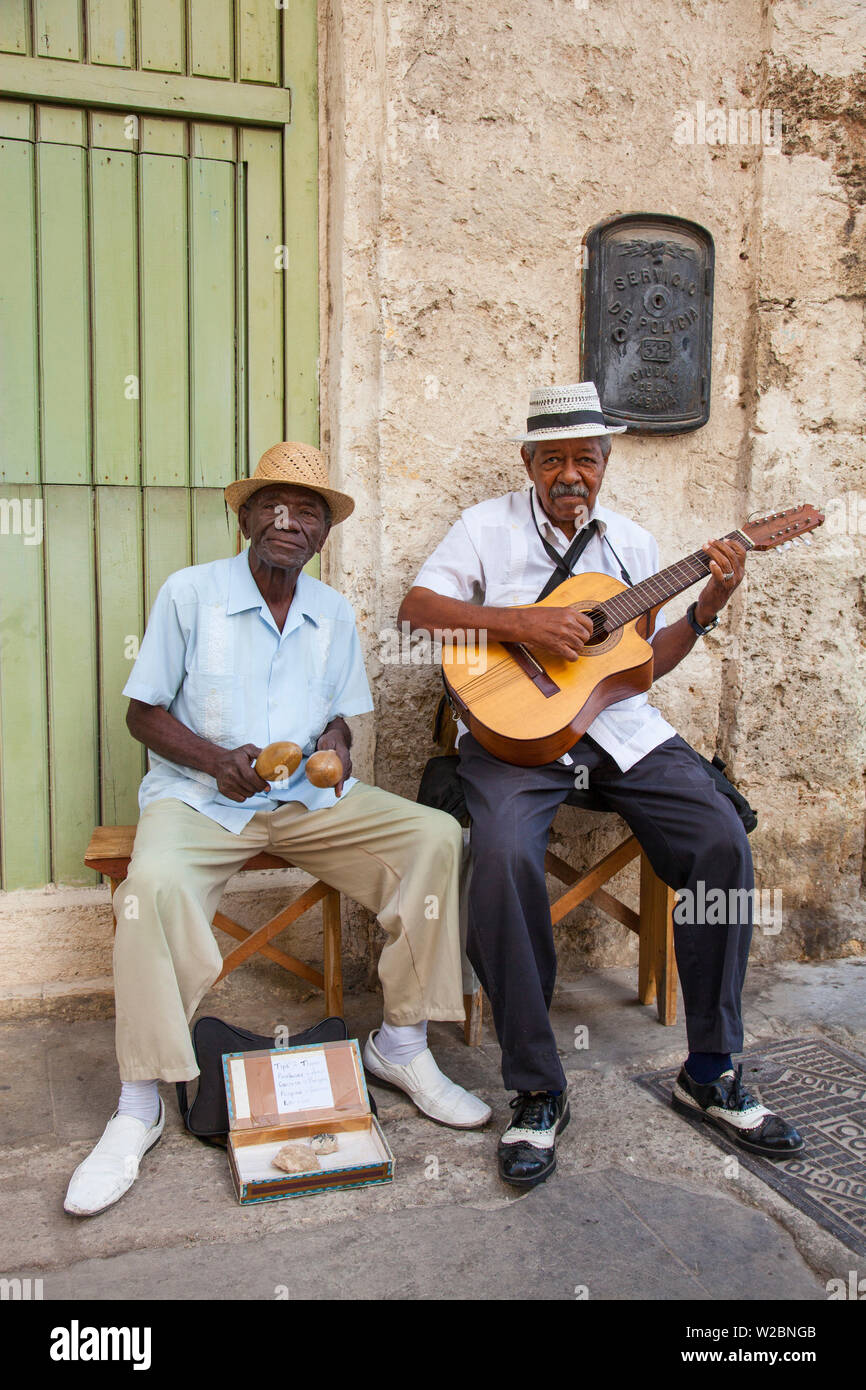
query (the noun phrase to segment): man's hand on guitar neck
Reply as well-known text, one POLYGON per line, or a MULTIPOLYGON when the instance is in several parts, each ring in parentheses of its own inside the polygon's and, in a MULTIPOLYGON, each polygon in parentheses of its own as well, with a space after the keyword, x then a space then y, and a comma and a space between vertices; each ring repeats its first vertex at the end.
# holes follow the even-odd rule
MULTIPOLYGON (((708 541, 703 547, 709 558, 711 577, 699 596, 695 608, 695 620, 705 628, 725 605, 743 578, 745 569, 746 551, 740 543, 727 540, 708 541)), ((683 617, 676 622, 661 629, 653 639, 654 667, 654 682, 677 666, 693 647, 698 639, 687 618, 683 617)))
POLYGON ((746 549, 738 542, 726 539, 706 542, 703 548, 709 557, 711 577, 697 600, 695 618, 704 627, 720 612, 744 577, 746 557, 746 549))

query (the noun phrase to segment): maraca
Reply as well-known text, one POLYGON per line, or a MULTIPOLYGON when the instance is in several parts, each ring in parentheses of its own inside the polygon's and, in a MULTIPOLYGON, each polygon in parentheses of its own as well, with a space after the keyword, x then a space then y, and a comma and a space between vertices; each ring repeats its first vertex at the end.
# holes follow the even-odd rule
POLYGON ((335 751, 326 749, 314 753, 308 758, 305 771, 307 779, 315 786, 322 788, 335 787, 345 776, 345 772, 341 758, 335 751))
POLYGON ((289 741, 271 743, 259 753, 254 766, 255 770, 264 781, 284 780, 296 770, 302 760, 302 750, 296 743, 289 741))

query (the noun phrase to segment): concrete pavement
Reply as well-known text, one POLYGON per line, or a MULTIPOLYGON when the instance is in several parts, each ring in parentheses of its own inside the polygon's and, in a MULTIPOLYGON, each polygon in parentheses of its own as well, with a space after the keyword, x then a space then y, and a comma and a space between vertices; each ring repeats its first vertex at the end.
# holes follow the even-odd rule
MULTIPOLYGON (((736 1177, 726 1176, 728 1155, 632 1083, 634 1073, 677 1063, 685 1053, 684 1026, 665 1029, 634 998, 634 971, 600 970, 560 981, 552 1014, 571 1089, 572 1122, 559 1144, 558 1172, 542 1187, 523 1195, 501 1185, 495 1170, 496 1141, 509 1116, 492 1029, 486 1023, 483 1046, 468 1050, 456 1025, 431 1025, 430 1040, 442 1068, 494 1106, 494 1120, 483 1132, 454 1132, 423 1119, 405 1097, 379 1088, 380 1117, 396 1157, 396 1180, 390 1185, 242 1208, 236 1204, 223 1151, 203 1146, 183 1132, 170 1087, 164 1088, 168 1117, 163 1140, 144 1160, 138 1182, 121 1202, 93 1219, 72 1219, 61 1208, 68 1176, 101 1132, 117 1100, 112 1021, 103 1018, 39 1019, 0 1026, 0 1267, 6 1276, 42 1277, 45 1299, 272 1299, 278 1297, 511 1299, 826 1299, 825 1284, 864 1262, 741 1166, 736 1177), (579 1027, 588 1029, 588 1048, 574 1047, 579 1027)), ((747 1042, 815 1033, 866 1055, 866 961, 751 968, 746 997, 747 1042)), ((211 992, 202 1009, 264 1033, 285 1022, 294 1032, 322 1016, 321 995, 290 979, 276 986, 253 962, 211 992)), ((373 993, 347 996, 346 1019, 362 1041, 381 1016, 373 993)))

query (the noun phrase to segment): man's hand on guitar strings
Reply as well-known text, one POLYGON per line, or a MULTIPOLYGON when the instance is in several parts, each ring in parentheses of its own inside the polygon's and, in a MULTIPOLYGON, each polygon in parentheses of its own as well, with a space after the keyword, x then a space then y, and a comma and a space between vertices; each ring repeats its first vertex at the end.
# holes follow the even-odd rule
POLYGON ((586 615, 570 608, 540 606, 514 611, 519 614, 520 632, 518 640, 529 646, 538 646, 568 660, 577 660, 593 634, 592 622, 586 615))
POLYGON ((739 542, 725 539, 706 542, 703 548, 708 555, 711 578, 701 593, 697 602, 695 614, 697 621, 703 626, 707 625, 725 605, 744 577, 746 557, 746 550, 739 542))

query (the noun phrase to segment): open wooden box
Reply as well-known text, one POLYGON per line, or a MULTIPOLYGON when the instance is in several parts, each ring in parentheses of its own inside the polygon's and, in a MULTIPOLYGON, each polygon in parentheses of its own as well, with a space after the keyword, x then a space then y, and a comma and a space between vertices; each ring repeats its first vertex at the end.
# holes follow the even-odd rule
POLYGON ((224 1055, 223 1064, 229 1115, 228 1157, 234 1185, 241 1204, 392 1181, 395 1160, 377 1120, 371 1113, 358 1043, 355 1039, 322 1044, 224 1055), (319 1171, 288 1174, 273 1166, 273 1158, 285 1142, 309 1139, 323 1131, 336 1136, 339 1147, 333 1154, 318 1155, 319 1171))

